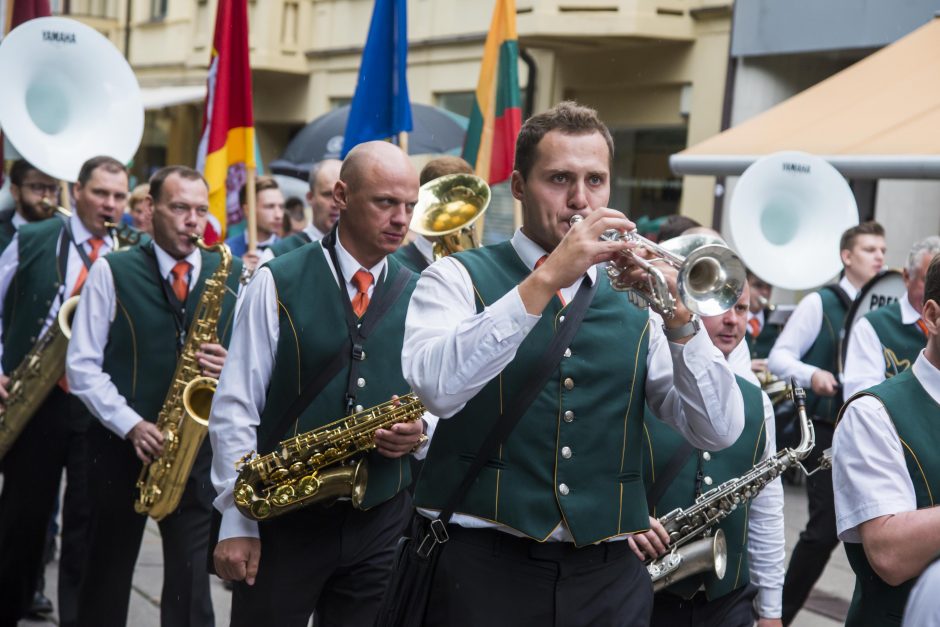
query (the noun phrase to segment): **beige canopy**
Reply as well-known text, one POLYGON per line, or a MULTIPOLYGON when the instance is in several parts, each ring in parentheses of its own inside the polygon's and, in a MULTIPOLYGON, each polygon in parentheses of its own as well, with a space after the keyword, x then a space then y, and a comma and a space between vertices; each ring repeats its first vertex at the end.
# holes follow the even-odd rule
POLYGON ((677 174, 737 175, 760 156, 783 150, 800 150, 821 156, 850 178, 940 178, 940 19, 935 19, 912 33, 838 73, 755 117, 672 156, 669 164, 677 174))

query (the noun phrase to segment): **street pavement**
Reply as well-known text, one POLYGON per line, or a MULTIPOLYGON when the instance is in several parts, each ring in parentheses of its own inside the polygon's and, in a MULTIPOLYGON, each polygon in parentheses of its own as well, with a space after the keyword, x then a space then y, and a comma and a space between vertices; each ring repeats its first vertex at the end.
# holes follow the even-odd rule
MULTIPOLYGON (((833 627, 843 624, 844 612, 851 597, 854 584, 854 576, 848 564, 841 545, 835 550, 827 568, 815 589, 808 605, 792 623, 793 627, 833 627)), ((128 623, 132 627, 159 627, 159 602, 162 583, 162 553, 158 526, 149 520, 145 533, 133 580, 128 623)), ((785 521, 788 557, 808 516, 804 487, 785 486, 785 521)), ((211 587, 217 626, 229 625, 230 607, 230 594, 214 576, 211 587)), ((46 572, 46 594, 56 602, 57 563, 54 559, 48 566, 46 572)), ((20 621, 19 627, 39 627, 58 624, 57 615, 53 615, 48 621, 20 621)))

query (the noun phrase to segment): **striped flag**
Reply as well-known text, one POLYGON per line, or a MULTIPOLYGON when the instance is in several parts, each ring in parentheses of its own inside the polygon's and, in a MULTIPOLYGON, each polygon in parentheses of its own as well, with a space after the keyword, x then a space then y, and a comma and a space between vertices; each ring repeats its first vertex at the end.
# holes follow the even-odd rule
POLYGON ((521 127, 521 100, 518 76, 518 38, 516 28, 516 13, 514 0, 496 0, 491 26, 485 43, 483 59, 475 98, 463 151, 463 158, 474 166, 476 174, 491 184, 499 183, 508 179, 513 169, 515 141, 521 127))
POLYGON ((205 237, 207 243, 212 243, 244 228, 242 223, 244 218, 238 198, 239 191, 247 179, 248 171, 256 168, 256 149, 253 119, 251 71, 249 61, 247 0, 219 0, 213 45, 207 82, 207 93, 203 121, 203 132, 199 147, 197 166, 209 183, 211 219, 205 237))

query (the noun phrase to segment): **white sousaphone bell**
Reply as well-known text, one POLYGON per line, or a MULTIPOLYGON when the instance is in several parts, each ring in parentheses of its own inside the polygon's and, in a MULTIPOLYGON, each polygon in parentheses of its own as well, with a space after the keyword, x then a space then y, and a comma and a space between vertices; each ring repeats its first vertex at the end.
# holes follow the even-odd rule
POLYGON ((841 233, 858 223, 858 212, 853 193, 843 176, 825 160, 802 152, 788 151, 775 153, 757 160, 741 176, 734 189, 729 212, 730 231, 736 250, 749 269, 764 281, 783 289, 802 290, 819 286, 835 276, 842 268, 839 247, 841 233))
POLYGON ((81 166, 88 158, 106 154, 125 164, 133 158, 143 135, 144 115, 139 85, 129 64, 109 40, 92 28, 72 19, 57 17, 47 17, 29 20, 12 31, 0 42, 0 76, 4 76, 4 87, 0 102, 0 128, 19 155, 53 178, 75 182, 81 166))

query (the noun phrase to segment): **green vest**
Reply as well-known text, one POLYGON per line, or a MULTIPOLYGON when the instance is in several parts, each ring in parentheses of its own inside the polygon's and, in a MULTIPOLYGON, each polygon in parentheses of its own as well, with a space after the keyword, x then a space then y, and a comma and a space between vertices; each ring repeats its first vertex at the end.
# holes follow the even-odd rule
POLYGON ((908 369, 916 361, 917 357, 926 344, 926 339, 918 324, 903 324, 901 316, 901 309, 900 302, 895 302, 870 312, 865 316, 875 331, 882 346, 885 363, 885 379, 890 378, 908 369))
MULTIPOLYGON (((155 423, 162 407, 177 365, 177 332, 173 312, 155 268, 156 260, 152 255, 152 245, 145 247, 137 246, 111 253, 106 258, 113 276, 116 299, 116 314, 109 331, 108 341, 104 351, 103 371, 108 373, 119 392, 142 418, 155 423)), ((233 321, 234 308, 241 270, 241 260, 233 259, 217 329, 221 344, 227 347, 233 321)), ((185 303, 185 327, 188 331, 205 286, 205 281, 219 265, 220 254, 202 251, 202 265, 200 274, 185 303)))
MULTIPOLYGON (((727 481, 746 474, 762 457, 766 443, 763 400, 761 389, 740 377, 736 378, 744 400, 745 412, 745 426, 741 435, 731 447, 717 452, 709 452, 707 458, 701 449, 691 456, 670 484, 650 514, 659 518, 677 508, 688 509, 700 494, 727 481), (696 491, 696 481, 699 470, 712 479, 711 486, 704 483, 696 491)), ((671 592, 689 598, 704 581, 707 598, 711 600, 718 598, 749 583, 749 564, 747 552, 747 524, 750 501, 718 525, 724 531, 727 544, 727 570, 724 578, 719 580, 713 573, 690 578, 668 587, 671 592)), ((684 438, 668 425, 655 418, 647 408, 645 419, 644 480, 649 490, 659 475, 664 472, 675 451, 685 443, 684 438)))
POLYGON ((311 242, 311 240, 305 232, 301 231, 279 240, 269 247, 275 257, 279 256, 285 253, 293 250, 311 242))
MULTIPOLYGON (((840 367, 839 347, 847 310, 838 296, 831 289, 823 288, 817 292, 821 298, 823 317, 819 334, 802 359, 802 362, 830 372, 838 378, 840 367)), ((842 402, 840 390, 832 397, 823 397, 816 394, 807 386, 806 393, 806 409, 809 416, 830 422, 834 422, 842 402)))
MULTIPOLYGON (((266 441, 290 405, 302 392, 306 384, 328 365, 348 337, 344 306, 341 298, 347 298, 345 288, 340 288, 326 260, 327 253, 318 241, 269 261, 266 266, 273 276, 277 292, 280 329, 274 366, 258 431, 258 443, 266 441)), ((376 406, 410 390, 401 372, 401 358, 405 318, 411 294, 417 281, 417 276, 411 276, 409 283, 373 330, 363 345, 365 357, 359 364, 356 403, 365 408, 376 406)), ((287 433, 276 435, 281 441, 340 419, 345 415, 345 399, 349 369, 344 367, 309 405, 287 433)), ((391 498, 411 483, 409 458, 389 459, 373 451, 368 454, 368 480, 363 509, 370 508, 391 498)), ((386 277, 373 291, 372 302, 392 280, 402 267, 389 256, 386 277)), ((258 450, 262 455, 270 451, 258 450)))
POLYGON ((759 334, 756 338, 750 333, 750 326, 747 327, 747 331, 745 337, 750 353, 752 359, 766 359, 780 334, 783 326, 776 324, 771 324, 767 322, 771 310, 764 310, 764 318, 765 322, 759 334))
MULTIPOLYGON (((612 290, 606 278, 599 274, 597 291, 569 350, 495 457, 488 461, 457 511, 505 525, 535 540, 545 540, 563 521, 580 547, 619 535, 649 528, 640 466, 643 410, 650 321, 647 313, 631 305, 623 293, 612 290)), ((454 416, 439 422, 416 489, 415 502, 418 507, 442 510, 481 446, 484 438, 507 404, 522 389, 556 331, 565 310, 555 296, 519 348, 513 361, 454 416)), ((463 252, 454 256, 470 273, 480 311, 505 295, 531 272, 507 242, 463 252)))
POLYGON ((22 360, 36 342, 48 313, 64 278, 60 276, 57 264, 57 244, 65 221, 55 218, 23 225, 19 231, 18 244, 18 265, 7 292, 3 305, 3 347, 2 364, 4 373, 10 373, 22 360))
MULTIPOLYGON (((874 396, 882 402, 896 429, 904 450, 906 465, 915 489, 916 503, 918 510, 936 505, 933 495, 940 489, 940 432, 936 427, 940 416, 940 408, 915 377, 911 368, 853 397, 864 395, 874 396)), ((885 583, 868 563, 862 543, 844 543, 846 554, 856 576, 856 583, 852 601, 846 621, 846 627, 900 625, 905 605, 916 578, 895 587, 885 583)))
POLYGON ((420 275, 429 265, 423 255, 414 242, 404 246, 399 247, 392 255, 403 265, 413 272, 420 275))

